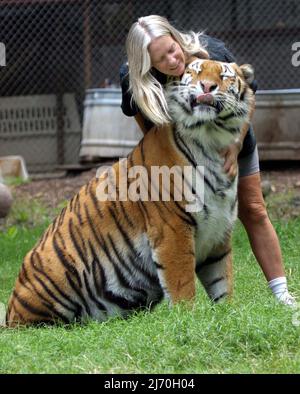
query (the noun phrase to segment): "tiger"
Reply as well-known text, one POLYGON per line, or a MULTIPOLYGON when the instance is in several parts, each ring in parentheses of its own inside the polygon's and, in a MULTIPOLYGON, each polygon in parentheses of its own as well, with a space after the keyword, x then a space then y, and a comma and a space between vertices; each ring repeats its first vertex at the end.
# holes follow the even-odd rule
POLYGON ((237 215, 237 176, 230 180, 223 170, 224 159, 219 152, 239 137, 243 125, 249 123, 254 106, 254 95, 249 85, 253 79, 254 72, 252 66, 208 60, 193 59, 187 66, 181 80, 168 83, 165 93, 171 118, 171 122, 152 128, 125 159, 121 159, 83 186, 66 205, 31 251, 26 254, 9 301, 6 316, 6 326, 13 327, 21 325, 83 322, 91 319, 101 322, 113 316, 126 317, 137 310, 151 310, 164 299, 171 305, 184 301, 192 305, 196 295, 196 278, 198 278, 212 301, 217 302, 232 296, 232 265, 231 234, 237 215), (175 198, 176 184, 174 175, 170 182, 172 188, 169 199, 162 197, 165 185, 160 175, 156 184, 152 184, 151 171, 152 167, 182 170, 179 174, 183 180, 184 168, 192 168, 192 175, 183 181, 194 200, 187 197, 175 198), (150 191, 146 189, 142 199, 142 185, 147 182, 155 189, 157 198, 151 199, 150 191), (144 169, 144 175, 138 183, 135 168, 144 169), (202 181, 203 189, 194 191, 197 177, 202 181), (124 192, 131 192, 132 198, 123 198, 124 192))

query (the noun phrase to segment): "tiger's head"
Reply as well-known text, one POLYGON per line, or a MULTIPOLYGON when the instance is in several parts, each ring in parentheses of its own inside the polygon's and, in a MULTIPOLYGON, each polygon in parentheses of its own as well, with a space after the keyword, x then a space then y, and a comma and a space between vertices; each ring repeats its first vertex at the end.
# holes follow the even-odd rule
POLYGON ((175 123, 179 123, 188 128, 194 128, 210 122, 227 120, 233 122, 237 125, 246 121, 249 115, 250 110, 254 103, 254 94, 248 85, 254 80, 254 72, 252 66, 247 64, 240 66, 234 63, 227 63, 209 60, 197 59, 187 65, 185 72, 180 81, 169 85, 167 89, 167 98, 170 114, 172 119, 175 123))

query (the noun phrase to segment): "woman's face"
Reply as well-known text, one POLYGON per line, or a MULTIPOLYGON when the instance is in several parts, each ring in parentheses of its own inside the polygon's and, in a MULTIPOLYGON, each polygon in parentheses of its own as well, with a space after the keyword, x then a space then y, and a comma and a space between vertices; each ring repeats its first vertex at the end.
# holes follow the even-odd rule
POLYGON ((174 40, 172 36, 168 35, 169 36, 163 36, 153 39, 149 45, 148 50, 150 55, 152 66, 162 73, 167 75, 174 76, 180 76, 184 73, 185 67, 185 57, 182 49, 178 43, 174 40))

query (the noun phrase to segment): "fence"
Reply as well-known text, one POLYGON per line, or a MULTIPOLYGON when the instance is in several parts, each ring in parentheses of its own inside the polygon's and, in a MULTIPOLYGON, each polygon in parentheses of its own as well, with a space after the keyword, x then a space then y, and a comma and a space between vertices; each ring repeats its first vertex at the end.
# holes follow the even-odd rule
POLYGON ((1 77, 0 92, 0 155, 22 154, 32 171, 40 171, 52 169, 58 165, 77 163, 80 144, 83 114, 83 102, 86 89, 110 86, 118 87, 119 66, 125 59, 125 38, 132 23, 141 15, 157 14, 165 16, 179 29, 201 31, 222 39, 240 63, 248 62, 254 65, 260 89, 288 89, 300 87, 299 70, 291 63, 295 49, 295 42, 300 41, 300 2, 296 0, 184 0, 110 0, 0 0, 0 73, 1 77))

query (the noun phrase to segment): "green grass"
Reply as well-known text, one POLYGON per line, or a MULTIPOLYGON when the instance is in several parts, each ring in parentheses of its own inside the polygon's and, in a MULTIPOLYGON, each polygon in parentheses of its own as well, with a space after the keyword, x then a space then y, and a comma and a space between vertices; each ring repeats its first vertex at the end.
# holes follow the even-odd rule
POLYGON ((17 186, 31 182, 30 181, 30 179, 25 180, 21 177, 10 176, 6 176, 5 178, 4 176, 4 183, 9 186, 17 186))
MULTIPOLYGON (((200 286, 197 293, 197 298, 194 308, 190 310, 184 303, 169 309, 166 303, 162 303, 152 312, 140 312, 125 320, 116 318, 100 324, 92 321, 82 325, 13 329, 0 329, 0 373, 300 373, 300 326, 293 325, 292 320, 296 312, 277 304, 270 293, 262 274, 252 255, 244 230, 238 224, 234 234, 234 252, 235 290, 232 302, 214 306, 209 302, 200 286)), ((35 243, 47 224, 47 220, 37 227, 15 225, 0 234, 0 302, 6 303, 16 278, 23 256, 35 243)), ((291 291, 299 295, 299 263, 300 247, 299 243, 300 219, 295 219, 288 222, 277 222, 275 226, 281 241, 291 291)), ((300 323, 300 309, 297 317, 300 323)))

